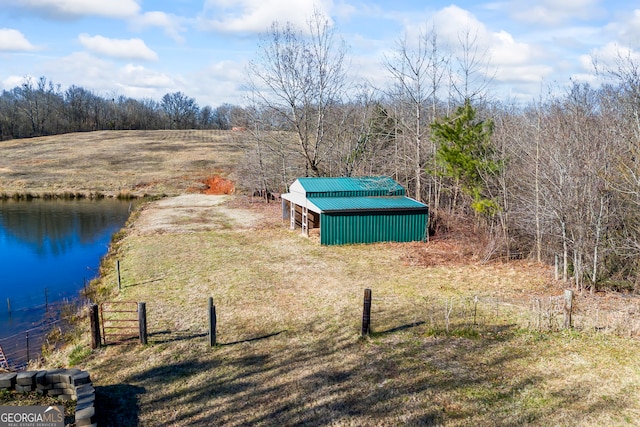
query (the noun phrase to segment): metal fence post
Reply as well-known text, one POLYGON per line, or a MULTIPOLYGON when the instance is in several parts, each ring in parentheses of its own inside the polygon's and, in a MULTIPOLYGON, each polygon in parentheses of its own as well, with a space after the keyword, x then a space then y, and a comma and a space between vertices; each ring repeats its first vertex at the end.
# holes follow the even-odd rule
POLYGON ((208 301, 209 325, 209 345, 213 347, 216 345, 217 338, 216 331, 217 322, 215 305, 213 303, 213 299, 211 296, 208 301))

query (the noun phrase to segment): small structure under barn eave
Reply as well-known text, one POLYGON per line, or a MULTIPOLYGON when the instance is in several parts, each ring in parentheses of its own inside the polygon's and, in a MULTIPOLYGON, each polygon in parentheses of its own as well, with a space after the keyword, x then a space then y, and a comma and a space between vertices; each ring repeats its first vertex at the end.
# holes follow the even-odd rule
POLYGON ((290 229, 300 228, 307 237, 310 229, 319 228, 320 243, 324 245, 333 245, 357 243, 422 241, 426 239, 428 220, 428 206, 406 196, 404 188, 390 177, 358 177, 356 178, 298 178, 290 187, 290 192, 282 195, 283 219, 290 219, 290 229))

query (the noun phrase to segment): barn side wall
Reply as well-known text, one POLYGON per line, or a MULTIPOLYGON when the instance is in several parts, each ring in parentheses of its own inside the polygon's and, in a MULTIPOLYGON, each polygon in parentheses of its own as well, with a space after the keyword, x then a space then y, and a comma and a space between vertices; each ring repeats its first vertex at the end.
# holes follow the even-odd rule
POLYGON ((358 243, 393 242, 399 242, 422 241, 426 238, 428 218, 428 213, 426 209, 416 213, 404 212, 396 213, 392 212, 380 213, 376 212, 346 215, 322 213, 320 217, 321 229, 320 243, 324 245, 334 245, 358 243))

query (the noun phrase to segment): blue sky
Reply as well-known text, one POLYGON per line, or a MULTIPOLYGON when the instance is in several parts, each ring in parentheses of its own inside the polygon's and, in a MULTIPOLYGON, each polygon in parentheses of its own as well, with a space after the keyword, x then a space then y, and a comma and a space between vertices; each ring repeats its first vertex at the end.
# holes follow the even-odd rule
POLYGON ((400 39, 415 40, 418 34, 428 28, 435 28, 439 42, 455 56, 459 54, 459 37, 465 32, 473 34, 483 51, 486 71, 492 78, 490 92, 494 97, 528 101, 537 99, 545 86, 560 88, 573 80, 597 83, 592 71, 592 59, 595 55, 602 64, 613 64, 618 53, 629 54, 640 64, 640 0, 590 0, 431 1, 403 0, 387 1, 332 0, 0 0, 0 89, 10 89, 20 84, 24 78, 45 76, 65 89, 74 84, 108 97, 121 95, 159 100, 165 93, 181 91, 197 100, 198 104, 216 106, 226 102, 245 104, 243 87, 248 62, 256 57, 258 36, 275 20, 303 26, 314 7, 330 18, 337 32, 348 44, 353 79, 367 79, 382 88, 389 77, 383 65, 400 39))

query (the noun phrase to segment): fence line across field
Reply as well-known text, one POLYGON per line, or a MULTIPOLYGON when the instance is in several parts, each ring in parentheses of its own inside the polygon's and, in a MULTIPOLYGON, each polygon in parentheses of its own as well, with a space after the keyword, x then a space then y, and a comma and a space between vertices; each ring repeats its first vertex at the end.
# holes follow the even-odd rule
POLYGON ((425 294, 416 294, 409 296, 403 296, 393 293, 378 294, 374 289, 372 297, 372 311, 371 324, 374 329, 381 316, 410 315, 414 319, 426 322, 433 328, 464 327, 475 325, 503 324, 507 323, 523 328, 541 331, 555 331, 570 327, 577 330, 610 333, 621 336, 634 337, 640 336, 640 297, 616 298, 606 306, 602 306, 603 299, 583 296, 567 289, 563 294, 550 296, 524 296, 520 298, 499 294, 491 294, 444 297, 425 294))
MULTIPOLYGON (((426 294, 400 295, 393 292, 380 294, 371 289, 365 289, 362 310, 362 337, 373 333, 394 331, 423 325, 437 333, 464 332, 477 327, 512 327, 543 331, 553 331, 572 328, 583 331, 593 331, 633 337, 640 336, 640 298, 613 298, 609 307, 602 307, 603 299, 596 299, 574 294, 573 290, 566 290, 564 294, 544 297, 532 296, 515 297, 498 294, 441 297, 426 294)), ((92 347, 123 341, 138 337, 141 344, 147 344, 147 322, 146 306, 144 302, 119 301, 101 303, 100 312, 97 304, 91 304, 92 347), (132 335, 125 337, 117 337, 120 333, 132 335)), ((48 333, 55 327, 60 327, 61 319, 0 339, 0 363, 14 369, 25 367, 46 341, 48 333)), ((210 346, 216 346, 216 309, 212 298, 208 298, 208 332, 210 346)))

